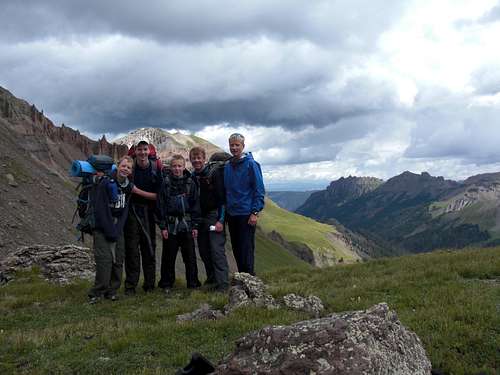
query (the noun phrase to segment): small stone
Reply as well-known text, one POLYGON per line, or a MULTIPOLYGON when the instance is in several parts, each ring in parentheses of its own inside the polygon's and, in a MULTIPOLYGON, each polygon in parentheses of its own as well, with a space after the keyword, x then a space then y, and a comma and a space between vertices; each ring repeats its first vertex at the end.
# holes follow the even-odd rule
POLYGON ((22 198, 20 199, 19 200, 20 203, 25 205, 29 203, 28 202, 26 199, 22 198))
POLYGON ((10 174, 6 174, 5 176, 9 185, 13 187, 17 187, 18 185, 18 184, 15 180, 15 179, 13 175, 9 173, 10 174))
POLYGON ((202 304, 200 308, 190 313, 185 314, 177 315, 176 320, 177 323, 181 323, 189 321, 210 320, 216 320, 224 318, 224 314, 219 310, 215 310, 211 308, 209 304, 202 304))

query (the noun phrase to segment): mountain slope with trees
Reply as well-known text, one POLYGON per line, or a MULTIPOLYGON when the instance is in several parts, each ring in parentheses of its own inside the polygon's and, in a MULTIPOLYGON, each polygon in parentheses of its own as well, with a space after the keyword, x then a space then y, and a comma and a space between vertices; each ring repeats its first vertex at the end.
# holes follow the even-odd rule
POLYGON ((326 222, 336 220, 349 229, 362 235, 384 247, 391 248, 393 253, 430 251, 439 248, 459 248, 473 244, 486 245, 496 243, 500 233, 500 187, 500 174, 489 174, 474 176, 463 182, 446 180, 442 177, 434 177, 425 172, 416 174, 407 171, 390 179, 376 188, 362 194, 357 198, 346 201, 338 200, 336 196, 331 198, 324 193, 323 199, 313 202, 312 197, 297 211, 307 216, 326 222), (327 208, 318 210, 322 206, 327 208))

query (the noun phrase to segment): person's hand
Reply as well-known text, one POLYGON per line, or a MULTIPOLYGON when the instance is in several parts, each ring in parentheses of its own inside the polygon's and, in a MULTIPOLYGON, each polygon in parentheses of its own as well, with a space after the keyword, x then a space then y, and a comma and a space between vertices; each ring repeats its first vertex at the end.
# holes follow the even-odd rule
POLYGON ((198 236, 198 231, 197 229, 193 229, 192 232, 193 239, 196 239, 198 236))
POLYGON ((163 239, 167 240, 168 238, 168 231, 167 229, 163 229, 162 231, 161 229, 161 234, 163 239))
POLYGON ((253 214, 251 214, 248 220, 248 224, 252 226, 255 226, 257 223, 258 216, 253 214))
POLYGON ((220 222, 218 220, 215 224, 215 231, 218 232, 222 232, 224 228, 224 225, 220 222))

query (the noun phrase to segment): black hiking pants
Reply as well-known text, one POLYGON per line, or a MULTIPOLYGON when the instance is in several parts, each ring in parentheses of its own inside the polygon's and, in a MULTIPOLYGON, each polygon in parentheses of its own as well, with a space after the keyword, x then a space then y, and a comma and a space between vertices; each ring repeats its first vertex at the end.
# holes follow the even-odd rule
POLYGON ((186 280, 188 288, 196 288, 201 285, 198 278, 198 273, 194 243, 191 232, 181 232, 174 235, 170 233, 167 240, 163 240, 163 244, 161 266, 161 278, 158 284, 158 287, 163 288, 172 288, 175 282, 175 269, 176 259, 179 248, 180 248, 185 268, 186 280))
POLYGON ((95 280, 93 285, 88 294, 89 297, 110 297, 117 294, 117 292, 120 287, 122 278, 124 254, 124 239, 122 234, 116 242, 107 241, 103 233, 99 231, 95 230, 93 234, 93 247, 96 266, 95 280))
POLYGON ((139 282, 141 266, 141 256, 142 258, 142 266, 144 279, 143 290, 148 291, 154 289, 156 277, 156 262, 155 255, 156 241, 155 224, 153 210, 144 206, 136 207, 131 206, 124 231, 125 235, 125 270, 126 274, 125 285, 125 289, 135 289, 139 282))
POLYGON ((199 253, 205 267, 207 277, 206 284, 215 284, 218 289, 225 289, 229 286, 228 279, 229 268, 225 252, 225 241, 226 243, 225 231, 220 232, 210 231, 210 226, 215 225, 217 218, 217 211, 206 214, 202 219, 202 223, 199 229, 197 241, 199 253))
POLYGON ((254 267, 255 236, 256 227, 248 224, 249 215, 238 215, 232 216, 228 215, 227 219, 231 241, 234 256, 237 264, 238 272, 245 272, 255 276, 254 267))

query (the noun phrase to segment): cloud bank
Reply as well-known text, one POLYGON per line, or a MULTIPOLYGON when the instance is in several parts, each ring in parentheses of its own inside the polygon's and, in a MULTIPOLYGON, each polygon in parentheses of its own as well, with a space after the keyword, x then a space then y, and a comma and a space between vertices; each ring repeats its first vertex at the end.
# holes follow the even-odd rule
POLYGON ((225 147, 229 133, 236 130, 246 133, 248 148, 262 164, 269 182, 325 182, 347 174, 370 175, 386 178, 408 169, 417 172, 424 170, 451 178, 462 178, 475 173, 497 170, 500 163, 500 52, 496 36, 500 34, 500 4, 491 0, 461 1, 315 1, 153 1, 139 5, 134 1, 23 1, 3 0, 0 18, 0 85, 41 108, 52 119, 94 135, 105 133, 110 137, 145 125, 193 132, 225 147))

